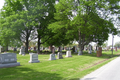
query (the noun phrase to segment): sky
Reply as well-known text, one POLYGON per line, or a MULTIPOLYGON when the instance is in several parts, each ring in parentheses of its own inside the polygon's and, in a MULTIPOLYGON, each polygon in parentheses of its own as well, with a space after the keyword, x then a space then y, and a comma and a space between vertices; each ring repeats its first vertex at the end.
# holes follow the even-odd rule
MULTIPOLYGON (((112 35, 110 33, 109 36, 107 43, 108 43, 108 47, 110 45, 112 45, 112 35)), ((119 38, 116 34, 116 36, 114 36, 114 45, 116 42, 120 42, 120 36, 119 38)), ((0 0, 0 10, 4 4, 4 0, 0 0)))

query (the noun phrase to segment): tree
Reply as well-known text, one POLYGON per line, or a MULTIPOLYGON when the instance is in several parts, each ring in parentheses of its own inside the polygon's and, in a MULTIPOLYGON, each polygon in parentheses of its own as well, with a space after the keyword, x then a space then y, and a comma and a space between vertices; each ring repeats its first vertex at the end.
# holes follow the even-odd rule
POLYGON ((54 9, 55 1, 57 0, 47 0, 43 2, 43 4, 45 8, 46 9, 42 11, 43 15, 42 17, 36 17, 35 19, 35 23, 37 23, 35 26, 37 29, 38 36, 37 34, 38 40, 38 49, 37 53, 40 53, 40 48, 41 44, 43 44, 47 41, 52 37, 53 37, 53 34, 49 28, 48 30, 48 25, 51 23, 57 21, 54 19, 55 7, 54 9))
POLYGON ((59 3, 54 7, 56 8, 55 19, 59 21, 56 22, 52 24, 56 24, 56 27, 52 27, 54 32, 58 32, 57 31, 64 28, 67 29, 66 33, 67 37, 73 37, 77 42, 78 40, 79 46, 79 50, 78 54, 81 56, 84 45, 86 45, 93 41, 98 43, 100 45, 106 40, 108 39, 108 33, 112 33, 117 34, 116 29, 112 23, 112 22, 111 18, 107 18, 109 14, 115 11, 115 9, 118 9, 117 1, 118 0, 111 2, 113 1, 99 1, 97 2, 94 0, 91 1, 91 0, 59 0, 59 3), (105 15, 99 13, 99 11, 100 11, 107 14, 103 14, 105 15), (114 3, 115 5, 115 6, 113 5, 114 3), (117 7, 115 7, 116 5, 117 7), (107 6, 104 6, 105 5, 107 6))
POLYGON ((109 43, 105 42, 102 44, 102 48, 107 48, 108 44, 109 43))
MULTIPOLYGON (((15 26, 11 24, 13 23, 15 24, 17 23, 13 21, 17 20, 16 19, 17 16, 19 19, 18 15, 16 15, 14 14, 18 12, 22 10, 20 9, 23 8, 21 4, 20 5, 19 1, 14 2, 13 0, 13 2, 15 7, 10 7, 13 6, 12 2, 9 0, 5 0, 5 6, 4 4, 3 8, 0 13, 1 14, 0 17, 0 36, 1 44, 2 46, 6 46, 10 45, 10 42, 14 42, 15 39, 19 39, 19 36, 18 38, 20 31, 21 33, 20 29, 21 31, 21 28, 17 29, 18 28, 12 26, 15 26), (18 30, 17 31, 17 32, 14 31, 18 30), (14 15, 16 16, 11 16, 14 15), (12 20, 13 22, 11 22, 12 20)), ((18 26, 19 28, 19 24, 17 24, 18 26)))
POLYGON ((120 47, 120 42, 116 42, 114 46, 115 47, 120 47))
MULTIPOLYGON (((3 29, 1 29, 2 31, 1 33, 3 36, 4 32, 8 35, 5 35, 8 37, 10 34, 9 34, 10 32, 13 33, 13 34, 11 34, 10 38, 11 39, 20 39, 24 44, 25 42, 26 49, 26 53, 28 53, 28 49, 30 37, 30 35, 32 32, 36 32, 32 30, 35 30, 35 18, 38 17, 42 17, 40 16, 44 17, 43 16, 44 7, 42 3, 45 1, 43 0, 42 1, 36 0, 35 1, 29 0, 11 0, 13 1, 9 0, 6 0, 5 3, 4 7, 3 8, 1 14, 2 12, 2 18, 4 18, 0 21, 4 23, 1 28, 3 29), (3 28, 4 26, 4 30, 3 28), (14 34, 14 37, 13 35, 14 34)), ((13 40, 9 40, 9 42, 11 41, 13 40)))

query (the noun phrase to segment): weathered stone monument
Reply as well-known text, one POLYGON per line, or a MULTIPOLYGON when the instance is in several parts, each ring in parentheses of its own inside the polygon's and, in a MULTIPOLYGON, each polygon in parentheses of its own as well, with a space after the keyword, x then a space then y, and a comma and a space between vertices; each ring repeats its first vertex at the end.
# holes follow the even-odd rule
POLYGON ((65 58, 66 57, 73 57, 71 55, 71 51, 67 51, 66 54, 65 58))
POLYGON ((62 54, 61 52, 58 52, 58 59, 63 59, 62 54))
POLYGON ((34 53, 30 53, 29 56, 30 54, 30 59, 29 63, 36 63, 40 62, 38 59, 38 54, 34 53))
POLYGON ((20 53, 18 54, 22 55, 25 55, 25 47, 23 46, 21 46, 20 53))
POLYGON ((55 55, 55 50, 53 46, 52 49, 52 54, 50 54, 50 56, 49 60, 56 60, 55 55))
POLYGON ((21 63, 17 62, 16 53, 2 53, 4 54, 0 54, 0 68, 8 67, 19 66, 21 65, 19 64, 21 63))
POLYGON ((55 55, 56 54, 50 54, 50 56, 49 60, 56 60, 55 55))

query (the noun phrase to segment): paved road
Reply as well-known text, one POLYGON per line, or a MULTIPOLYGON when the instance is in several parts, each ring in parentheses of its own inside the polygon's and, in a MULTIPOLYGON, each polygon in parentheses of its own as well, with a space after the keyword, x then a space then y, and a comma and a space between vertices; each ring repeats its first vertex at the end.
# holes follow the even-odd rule
POLYGON ((91 73, 85 76, 81 79, 79 80, 120 80, 120 57, 117 58, 105 65, 91 73))

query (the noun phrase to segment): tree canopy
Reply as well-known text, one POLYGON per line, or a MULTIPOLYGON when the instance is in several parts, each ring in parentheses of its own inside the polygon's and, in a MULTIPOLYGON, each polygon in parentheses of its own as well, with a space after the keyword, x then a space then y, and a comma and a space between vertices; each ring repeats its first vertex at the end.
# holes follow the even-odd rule
POLYGON ((120 1, 106 1, 102 0, 100 1, 92 0, 59 0, 59 3, 54 7, 56 8, 55 19, 59 21, 56 22, 51 24, 50 27, 50 29, 51 27, 53 32, 57 32, 63 29, 63 28, 67 30, 66 33, 67 37, 71 37, 77 41, 78 41, 79 45, 79 54, 81 54, 84 46, 85 45, 89 44, 91 42, 96 42, 100 45, 102 45, 103 42, 108 39, 108 33, 112 33, 117 34, 116 28, 114 26, 112 22, 112 18, 108 17, 108 15, 111 15, 116 12, 117 15, 116 9, 119 9, 119 5, 117 3, 120 1), (104 15, 102 14, 105 13, 104 15), (54 25, 56 26, 51 26, 54 25))
POLYGON ((0 37, 1 45, 6 45, 7 47, 11 43, 15 41, 21 41, 25 44, 26 48, 26 52, 28 52, 29 41, 32 39, 38 39, 38 53, 40 53, 40 46, 41 44, 50 45, 60 46, 61 45, 66 45, 72 41, 76 40, 79 44, 79 55, 83 54, 82 53, 83 47, 91 42, 95 42, 99 45, 101 45, 107 40, 109 35, 107 34, 111 33, 116 36, 117 32, 117 31, 113 23, 113 19, 112 15, 116 14, 117 16, 119 13, 120 5, 120 1, 118 0, 68 0, 21 0, 5 0, 5 4, 2 9, 0 13, 0 37), (58 1, 58 3, 55 2, 58 1))

